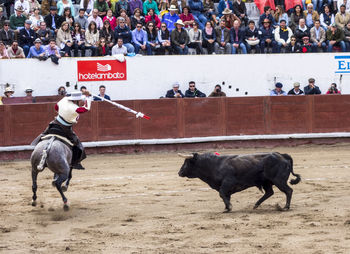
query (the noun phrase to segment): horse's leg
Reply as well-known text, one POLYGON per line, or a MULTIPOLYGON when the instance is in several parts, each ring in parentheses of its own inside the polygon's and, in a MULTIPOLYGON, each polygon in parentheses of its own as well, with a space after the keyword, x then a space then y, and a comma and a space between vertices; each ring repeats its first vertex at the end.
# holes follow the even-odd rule
POLYGON ((53 187, 56 187, 56 181, 58 178, 58 176, 55 172, 54 174, 52 184, 53 187))
POLYGON ((63 207, 65 211, 68 211, 69 209, 69 207, 67 203, 68 201, 64 194, 63 193, 62 188, 61 186, 63 182, 67 180, 67 175, 65 174, 59 174, 57 179, 54 181, 57 189, 61 195, 64 205, 63 207))
POLYGON ((68 178, 65 184, 65 185, 62 186, 62 191, 64 192, 68 190, 68 188, 70 181, 72 177, 72 169, 74 168, 70 167, 70 170, 68 178))
POLYGON ((33 193, 32 202, 32 206, 36 206, 37 203, 36 202, 37 197, 36 193, 37 189, 37 178, 38 172, 32 168, 32 189, 33 193))

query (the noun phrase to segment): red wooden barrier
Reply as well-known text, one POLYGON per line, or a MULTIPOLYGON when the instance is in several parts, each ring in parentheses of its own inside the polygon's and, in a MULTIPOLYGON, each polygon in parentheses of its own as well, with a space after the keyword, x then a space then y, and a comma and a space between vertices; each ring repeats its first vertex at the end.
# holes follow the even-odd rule
MULTIPOLYGON (((83 141, 97 141, 135 139, 149 139, 236 135, 269 134, 338 132, 350 132, 350 95, 320 95, 318 96, 251 97, 183 99, 167 99, 124 101, 117 101, 126 106, 145 113, 150 116, 152 120, 136 119, 133 115, 104 102, 93 102, 91 112, 81 115, 78 125, 73 128, 83 141)), ((31 104, 5 105, 0 106, 0 146, 27 145, 40 133, 55 116, 54 103, 35 103, 31 104)))

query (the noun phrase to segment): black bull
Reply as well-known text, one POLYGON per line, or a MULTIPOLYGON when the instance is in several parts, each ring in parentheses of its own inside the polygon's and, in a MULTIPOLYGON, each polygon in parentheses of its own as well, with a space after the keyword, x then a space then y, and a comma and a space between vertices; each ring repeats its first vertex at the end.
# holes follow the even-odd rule
POLYGON ((198 178, 207 183, 212 188, 218 191, 225 204, 226 211, 231 211, 232 207, 230 200, 232 194, 254 186, 258 187, 262 191, 263 188, 265 193, 255 204, 254 209, 256 209, 261 203, 274 194, 272 187, 274 185, 281 191, 286 194, 286 204, 284 209, 289 209, 293 190, 289 187, 287 183, 290 173, 297 178, 290 181, 291 184, 297 184, 301 180, 300 175, 293 173, 293 161, 290 155, 274 152, 261 154, 241 155, 219 156, 208 153, 205 154, 179 155, 186 158, 179 172, 179 177, 198 178))

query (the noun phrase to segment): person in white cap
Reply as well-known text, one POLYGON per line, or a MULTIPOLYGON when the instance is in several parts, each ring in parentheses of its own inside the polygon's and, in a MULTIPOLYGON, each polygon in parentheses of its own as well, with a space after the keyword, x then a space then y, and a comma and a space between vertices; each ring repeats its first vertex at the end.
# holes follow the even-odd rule
POLYGON ((187 55, 188 53, 188 48, 187 44, 189 43, 189 37, 187 31, 183 28, 184 26, 184 24, 181 19, 180 19, 176 21, 175 26, 176 24, 176 29, 174 29, 171 33, 171 43, 173 46, 175 53, 179 55, 187 55))
POLYGON ((11 87, 8 86, 8 88, 7 86, 4 92, 5 97, 8 98, 13 97, 14 91, 11 87))
POLYGON ((183 93, 179 89, 179 83, 177 82, 176 81, 173 85, 173 89, 167 91, 166 96, 166 98, 184 98, 184 97, 183 93))
POLYGON ((175 25, 176 21, 180 19, 180 18, 176 13, 177 9, 178 10, 175 5, 171 5, 169 9, 168 10, 169 12, 163 15, 162 20, 163 23, 166 23, 167 27, 170 32, 175 29, 175 25))
POLYGON ((92 97, 87 89, 84 93, 80 92, 74 92, 68 95, 62 99, 55 105, 55 109, 58 113, 58 114, 53 121, 49 123, 47 129, 34 140, 31 145, 35 145, 40 142, 42 136, 49 134, 54 134, 66 137, 74 144, 73 149, 73 153, 71 165, 73 168, 82 170, 85 169, 80 162, 87 157, 86 156, 83 145, 76 134, 72 131, 72 126, 78 123, 79 115, 89 111, 91 106, 92 97), (84 102, 82 106, 79 106, 79 104, 82 100, 84 102))

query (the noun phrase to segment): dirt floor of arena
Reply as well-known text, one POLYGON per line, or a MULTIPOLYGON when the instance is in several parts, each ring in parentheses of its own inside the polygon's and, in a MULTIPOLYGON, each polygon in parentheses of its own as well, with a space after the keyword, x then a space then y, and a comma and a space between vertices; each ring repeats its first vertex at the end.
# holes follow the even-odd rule
POLYGON ((1 199, 0 204, 0 252, 5 253, 190 253, 343 253, 350 253, 350 144, 340 144, 331 146, 316 146, 282 147, 270 149, 238 149, 217 151, 223 154, 240 154, 271 151, 277 151, 291 154, 294 159, 294 171, 302 175, 302 183, 292 186, 294 190, 290 212, 281 212, 276 209, 277 202, 284 207, 285 195, 274 187, 275 195, 266 201, 256 210, 252 209, 253 205, 263 194, 256 188, 251 188, 232 196, 233 212, 223 213, 224 205, 217 192, 211 189, 204 183, 197 179, 179 178, 178 172, 184 160, 173 153, 156 153, 133 155, 91 155, 84 161, 85 171, 75 171, 67 194, 70 204, 70 211, 64 212, 59 194, 51 185, 52 173, 47 169, 38 176, 38 206, 33 208, 30 204, 32 193, 29 161, 0 162, 1 199))

